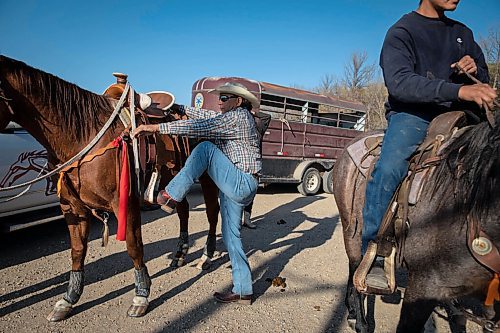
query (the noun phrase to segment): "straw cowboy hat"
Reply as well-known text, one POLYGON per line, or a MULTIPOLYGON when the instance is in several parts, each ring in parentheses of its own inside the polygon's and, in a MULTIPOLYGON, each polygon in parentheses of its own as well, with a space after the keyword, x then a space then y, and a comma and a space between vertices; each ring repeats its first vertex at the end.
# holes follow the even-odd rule
POLYGON ((259 102, 256 96, 249 91, 243 84, 227 82, 217 88, 213 89, 209 91, 210 93, 221 94, 230 94, 244 98, 252 104, 252 107, 256 109, 259 108, 259 102))

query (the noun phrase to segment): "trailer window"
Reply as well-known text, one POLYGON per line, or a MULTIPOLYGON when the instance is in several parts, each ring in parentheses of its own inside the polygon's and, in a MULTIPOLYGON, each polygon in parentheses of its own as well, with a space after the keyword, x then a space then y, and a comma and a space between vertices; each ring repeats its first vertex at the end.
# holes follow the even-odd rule
POLYGON ((273 119, 285 119, 289 121, 318 124, 328 126, 350 129, 360 129, 359 122, 365 113, 357 111, 330 105, 321 104, 311 101, 302 100, 262 93, 261 98, 260 110, 270 114, 273 119))

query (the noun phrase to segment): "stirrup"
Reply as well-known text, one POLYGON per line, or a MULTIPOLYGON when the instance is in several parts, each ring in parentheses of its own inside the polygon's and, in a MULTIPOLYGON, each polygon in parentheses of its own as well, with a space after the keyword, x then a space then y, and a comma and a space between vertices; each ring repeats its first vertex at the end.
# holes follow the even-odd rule
MULTIPOLYGON (((375 278, 366 280, 375 260, 377 252, 377 244, 374 242, 370 242, 366 252, 360 264, 356 270, 353 277, 353 283, 358 292, 366 294, 383 295, 392 294, 396 290, 395 271, 395 259, 396 249, 393 245, 391 253, 389 256, 384 258, 384 267, 383 272, 387 281, 387 286, 385 287, 380 283, 381 281, 375 278)), ((373 269, 380 269, 378 266, 373 269)))
POLYGON ((144 201, 146 201, 151 204, 156 204, 156 198, 158 191, 160 179, 159 176, 159 172, 156 170, 152 173, 150 181, 144 193, 144 201))

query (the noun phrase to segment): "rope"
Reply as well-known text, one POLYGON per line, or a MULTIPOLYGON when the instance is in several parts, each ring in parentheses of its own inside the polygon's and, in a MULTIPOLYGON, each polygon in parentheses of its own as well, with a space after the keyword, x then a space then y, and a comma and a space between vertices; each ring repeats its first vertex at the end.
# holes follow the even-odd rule
POLYGON ((104 134, 111 125, 114 120, 118 114, 124 102, 130 87, 128 81, 121 96, 112 114, 108 120, 103 127, 92 141, 84 148, 77 154, 69 160, 55 169, 44 175, 36 178, 30 181, 20 184, 8 187, 0 188, 0 192, 19 188, 27 186, 52 176, 62 170, 67 166, 73 163, 78 160, 89 151, 91 150, 104 134))
POLYGON ((295 137, 295 134, 290 125, 287 119, 281 117, 278 119, 281 123, 281 145, 280 152, 283 153, 284 143, 284 126, 286 123, 286 125, 291 132, 294 137, 295 137))
MULTIPOLYGON (((491 110, 489 110, 488 106, 484 105, 483 106, 484 110, 485 109, 487 119, 491 127, 495 127, 495 119, 491 110)), ((455 65, 458 70, 463 72, 466 76, 476 84, 483 84, 483 82, 479 81, 479 80, 469 73, 463 70, 463 68, 458 63, 455 63, 455 65)), ((493 103, 495 107, 499 108, 500 106, 498 102, 494 100, 493 103)))
MULTIPOLYGON (((134 168, 136 175, 137 187, 139 195, 142 197, 141 189, 140 172, 139 155, 138 146, 138 142, 136 137, 132 137, 133 159, 134 164, 134 168)), ((135 130, 136 126, 135 109, 135 92, 131 86, 130 106, 131 129, 131 133, 135 130)))

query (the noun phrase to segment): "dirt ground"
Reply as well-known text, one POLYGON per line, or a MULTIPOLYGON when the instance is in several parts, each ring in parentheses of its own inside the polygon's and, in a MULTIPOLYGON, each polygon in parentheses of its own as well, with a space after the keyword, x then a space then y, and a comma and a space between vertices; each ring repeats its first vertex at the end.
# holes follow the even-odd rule
MULTIPOLYGON (((186 266, 174 270, 169 267, 170 257, 175 248, 179 229, 177 216, 164 217, 161 211, 143 212, 143 239, 145 246, 145 257, 152 282, 149 313, 141 318, 127 318, 126 312, 134 295, 132 263, 126 252, 125 243, 114 240, 116 224, 112 222, 110 242, 107 248, 100 247, 100 226, 97 222, 92 229, 85 271, 85 290, 71 317, 64 322, 49 323, 45 318, 66 290, 70 261, 69 240, 64 220, 0 237, 0 332, 263 332, 351 332, 346 319, 346 309, 343 302, 347 275, 347 258, 343 249, 342 230, 333 196, 329 194, 305 197, 297 193, 294 186, 273 185, 258 191, 254 207, 253 218, 258 227, 254 230, 243 228, 242 235, 252 270, 256 300, 252 306, 216 303, 212 296, 215 291, 225 291, 231 288, 230 262, 219 232, 217 243, 218 256, 209 271, 200 271, 194 267, 203 250, 207 232, 207 225, 200 187, 194 187, 188 198, 191 205, 190 226, 191 246, 186 266), (268 280, 278 276, 286 278, 286 288, 273 287, 268 280), (278 224, 281 219, 287 223, 278 224)), ((375 301, 375 332, 395 332, 401 303, 400 296, 383 301, 377 297, 375 301)), ((437 319, 436 329, 430 321, 428 332, 450 332, 445 320, 437 319)), ((469 332, 480 332, 479 327, 469 323, 469 332)))

